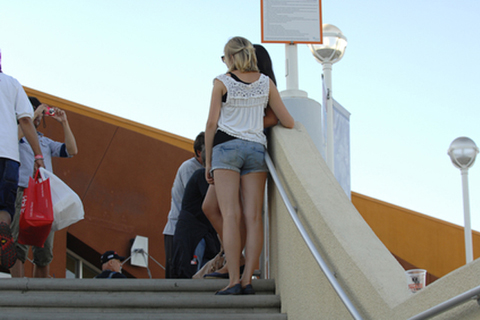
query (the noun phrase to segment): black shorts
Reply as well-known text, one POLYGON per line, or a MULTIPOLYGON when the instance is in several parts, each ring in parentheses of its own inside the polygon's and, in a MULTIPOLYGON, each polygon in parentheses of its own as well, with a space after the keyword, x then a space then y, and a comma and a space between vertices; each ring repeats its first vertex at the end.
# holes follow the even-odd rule
POLYGON ((4 158, 0 158, 0 211, 7 211, 13 219, 15 211, 15 204, 19 175, 19 163, 13 160, 4 158))

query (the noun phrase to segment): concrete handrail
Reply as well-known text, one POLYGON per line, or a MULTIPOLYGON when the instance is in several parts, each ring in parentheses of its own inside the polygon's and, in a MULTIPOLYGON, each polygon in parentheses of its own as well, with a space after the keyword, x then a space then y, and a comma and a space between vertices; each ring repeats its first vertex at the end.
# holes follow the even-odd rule
POLYGON ((266 162, 271 176, 283 200, 290 215, 308 247, 321 269, 343 303, 354 319, 361 320, 362 318, 345 292, 316 248, 313 242, 306 231, 295 210, 291 204, 278 176, 272 161, 268 153, 266 153, 266 162))
POLYGON ((448 300, 433 307, 408 319, 411 320, 421 320, 429 318, 447 311, 448 310, 469 301, 469 300, 476 299, 480 303, 480 286, 476 287, 448 300))

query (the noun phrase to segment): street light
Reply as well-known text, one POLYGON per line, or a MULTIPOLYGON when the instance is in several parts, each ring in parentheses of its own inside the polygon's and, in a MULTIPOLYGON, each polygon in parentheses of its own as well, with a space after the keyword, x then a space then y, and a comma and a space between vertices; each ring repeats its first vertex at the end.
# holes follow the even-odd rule
POLYGON ((467 137, 459 137, 452 142, 448 150, 448 153, 454 166, 461 170, 463 195, 464 211, 464 222, 466 261, 466 263, 473 261, 473 253, 471 229, 470 218, 469 193, 468 190, 468 170, 474 163, 477 154, 479 150, 474 141, 467 137))
POLYGON ((322 64, 327 92, 326 108, 327 114, 327 148, 326 152, 327 158, 327 164, 332 172, 334 172, 334 131, 333 125, 334 121, 333 112, 332 83, 332 64, 338 62, 343 57, 347 44, 347 39, 339 29, 333 25, 329 24, 323 24, 323 44, 310 44, 308 45, 316 60, 322 64))

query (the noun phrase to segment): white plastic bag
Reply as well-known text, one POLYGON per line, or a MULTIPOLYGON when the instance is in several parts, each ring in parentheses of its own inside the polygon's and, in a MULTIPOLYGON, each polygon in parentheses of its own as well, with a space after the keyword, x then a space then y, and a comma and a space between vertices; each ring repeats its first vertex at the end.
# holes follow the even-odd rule
POLYGON ((59 178, 52 173, 43 168, 40 168, 41 174, 46 177, 50 178, 50 183, 52 198, 54 217, 54 219, 51 230, 53 231, 57 231, 69 226, 83 219, 84 219, 84 210, 82 202, 79 196, 67 185, 59 178))

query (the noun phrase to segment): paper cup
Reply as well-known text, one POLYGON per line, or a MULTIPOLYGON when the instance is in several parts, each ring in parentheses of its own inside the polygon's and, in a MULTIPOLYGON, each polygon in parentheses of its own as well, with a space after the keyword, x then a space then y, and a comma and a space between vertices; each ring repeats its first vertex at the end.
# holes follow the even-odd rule
POLYGON ((409 289, 414 293, 424 288, 426 284, 426 275, 427 271, 423 269, 413 269, 405 271, 405 273, 407 277, 407 284, 409 289))

